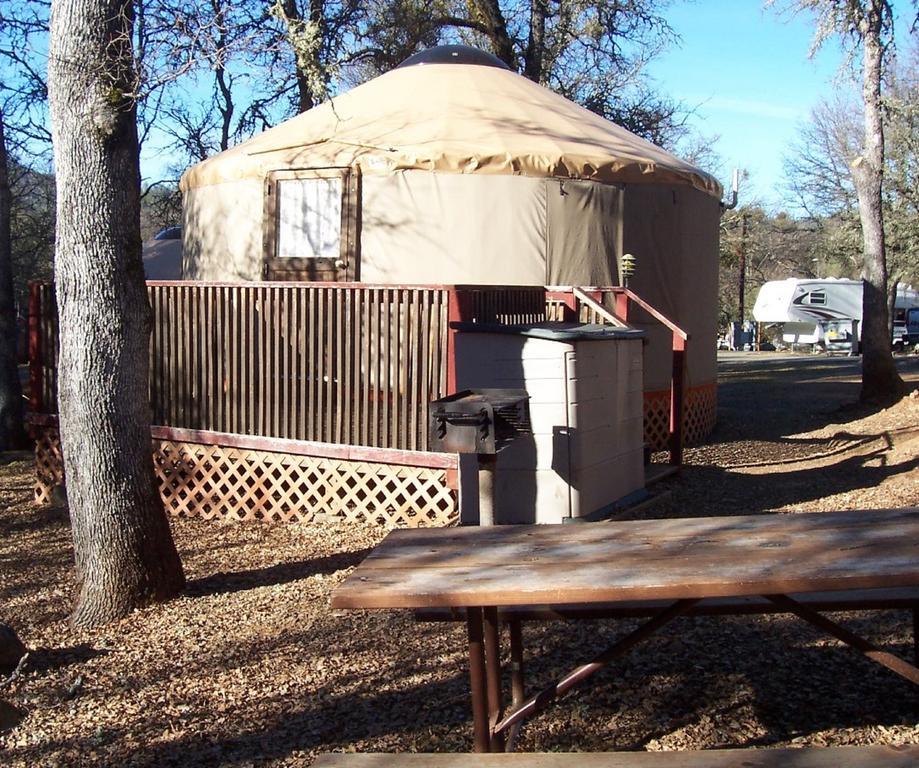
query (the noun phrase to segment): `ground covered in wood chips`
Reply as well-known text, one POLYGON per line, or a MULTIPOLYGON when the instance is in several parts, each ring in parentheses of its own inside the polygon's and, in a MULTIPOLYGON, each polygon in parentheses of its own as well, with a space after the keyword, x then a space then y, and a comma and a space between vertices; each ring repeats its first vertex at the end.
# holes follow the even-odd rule
MULTIPOLYGON (((332 612, 329 593, 385 534, 371 527, 320 525, 263 526, 176 520, 173 528, 190 582, 184 597, 146 609, 99 632, 75 632, 66 621, 72 593, 72 557, 66 509, 31 507, 29 457, 5 455, 0 476, 0 620, 12 624, 32 651, 16 677, 0 681, 0 698, 16 707, 18 724, 0 723, 0 764, 13 766, 92 765, 125 766, 302 766, 320 751, 466 751, 472 747, 463 626, 415 624, 405 612, 332 612)), ((793 619, 782 617, 680 619, 599 676, 597 686, 576 692, 525 726, 518 748, 525 750, 659 750, 755 746, 919 743, 919 694, 907 682, 793 619)), ((688 450, 683 475, 656 487, 656 499, 639 512, 644 517, 817 511, 919 505, 919 395, 880 412, 841 407, 858 396, 858 362, 844 358, 735 354, 720 360, 719 425, 708 444, 688 450)), ((606 623, 562 623, 526 629, 530 684, 556 676, 636 625, 623 621, 606 623)), ((845 623, 887 649, 909 656, 912 626, 905 611, 842 614, 845 623)), ((899 360, 910 385, 919 386, 919 357, 899 360)))

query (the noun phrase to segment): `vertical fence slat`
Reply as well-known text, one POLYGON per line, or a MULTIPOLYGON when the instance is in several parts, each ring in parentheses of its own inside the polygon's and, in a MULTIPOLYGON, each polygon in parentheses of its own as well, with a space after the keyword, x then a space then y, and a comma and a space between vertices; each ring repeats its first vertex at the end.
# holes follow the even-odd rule
POLYGON ((179 421, 179 426, 194 427, 190 414, 192 406, 192 393, 190 388, 188 351, 189 343, 187 336, 190 325, 190 312, 187 304, 188 290, 185 286, 178 290, 176 314, 175 319, 178 331, 177 350, 178 354, 177 365, 180 387, 178 405, 179 412, 177 417, 179 421))
POLYGON ((252 299, 253 291, 251 287, 245 287, 242 291, 241 317, 242 327, 246 329, 247 343, 245 349, 245 356, 242 362, 242 375, 240 383, 242 406, 240 416, 241 431, 252 434, 256 433, 253 413, 254 409, 253 402, 255 395, 255 387, 253 379, 254 361, 258 345, 258 341, 254 332, 254 317, 255 313, 252 299))
POLYGON ((370 349, 371 341, 370 310, 370 292, 364 288, 361 293, 360 311, 361 323, 361 331, 359 335, 359 342, 361 353, 361 389, 359 422, 360 434, 358 440, 360 444, 369 445, 369 434, 371 375, 370 349))
POLYGON ((309 326, 307 312, 307 293, 301 289, 297 294, 297 324, 299 329, 298 344, 298 393, 297 397, 298 411, 297 438, 303 440, 308 439, 308 416, 309 406, 308 391, 309 369, 308 346, 307 342, 311 331, 309 326))
POLYGON ((419 336, 421 340, 419 385, 420 389, 420 412, 419 447, 422 451, 427 449, 428 400, 433 388, 430 381, 430 368, 432 349, 437 345, 431 342, 436 338, 432 324, 432 318, 436 316, 432 312, 432 293, 424 292, 422 302, 421 327, 419 336))
POLYGON ((334 356, 335 352, 334 339, 334 298, 332 290, 327 290, 323 292, 325 299, 325 341, 324 348, 325 354, 323 358, 325 375, 323 379, 326 394, 325 405, 323 441, 334 442, 334 420, 335 396, 334 392, 335 384, 335 363, 334 356))
POLYGON ((259 291, 259 317, 261 357, 261 363, 258 370, 260 395, 260 432, 268 435, 272 434, 272 426, 271 400, 273 396, 273 355, 274 349, 272 327, 271 296, 273 292, 263 286, 259 291))
POLYGON ((354 403, 356 396, 356 381, 354 376, 355 364, 355 356, 358 351, 354 330, 355 330, 353 314, 353 291, 347 289, 344 293, 344 315, 343 336, 347 341, 345 345, 344 380, 342 384, 344 411, 342 415, 343 425, 343 442, 352 444, 355 440, 354 419, 354 403))
POLYGON ((280 418, 279 436, 287 438, 291 437, 291 421, 292 409, 291 392, 292 376, 291 353, 294 341, 293 336, 294 331, 290 315, 290 307, 292 290, 286 287, 279 292, 283 298, 281 304, 281 333, 278 342, 282 347, 282 369, 280 373, 282 393, 279 405, 281 409, 280 418))
POLYGON ((325 291, 317 291, 316 297, 317 301, 317 315, 316 334, 318 342, 317 347, 317 396, 316 400, 317 430, 315 439, 322 441, 326 439, 326 426, 327 422, 326 415, 327 400, 326 383, 327 373, 326 364, 328 352, 327 337, 327 321, 325 295, 325 291))
POLYGON ((206 429, 213 430, 217 429, 216 418, 216 408, 219 395, 216 385, 215 367, 216 363, 217 322, 214 313, 213 297, 215 288, 207 286, 200 293, 201 298, 200 307, 203 316, 200 320, 202 331, 201 335, 204 340, 202 347, 202 361, 204 370, 202 372, 202 391, 206 406, 204 414, 206 429))
POLYGON ((281 366, 282 339, 281 318, 281 307, 283 299, 283 289, 275 287, 269 291, 269 311, 265 314, 270 317, 269 333, 267 338, 271 353, 269 375, 272 383, 271 396, 268 401, 269 417, 268 421, 272 436, 278 436, 280 431, 281 379, 282 375, 281 366))

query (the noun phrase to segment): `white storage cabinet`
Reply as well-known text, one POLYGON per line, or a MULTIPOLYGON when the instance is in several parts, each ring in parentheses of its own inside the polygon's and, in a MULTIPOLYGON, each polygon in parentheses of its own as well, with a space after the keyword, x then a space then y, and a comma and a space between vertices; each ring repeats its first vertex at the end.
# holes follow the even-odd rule
MULTIPOLYGON (((456 340, 457 388, 520 388, 528 391, 533 435, 517 439, 498 454, 496 478, 497 494, 495 516, 497 523, 554 523, 603 517, 620 500, 644 487, 642 404, 643 331, 577 324, 543 323, 523 326, 462 326, 456 340)), ((464 522, 475 522, 478 517, 476 462, 473 456, 461 461, 461 514, 464 522)))

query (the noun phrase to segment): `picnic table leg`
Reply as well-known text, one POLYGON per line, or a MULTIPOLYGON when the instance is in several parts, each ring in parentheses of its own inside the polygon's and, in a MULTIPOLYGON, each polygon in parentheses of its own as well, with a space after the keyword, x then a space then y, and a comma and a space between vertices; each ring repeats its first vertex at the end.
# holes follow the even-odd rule
POLYGON ((863 638, 829 619, 820 613, 799 603, 787 595, 779 594, 768 594, 763 597, 847 644, 910 682, 919 685, 919 668, 888 652, 882 650, 863 638))
POLYGON ((467 609, 467 624, 470 682, 472 702, 474 733, 474 752, 490 752, 490 732, 486 678, 486 658, 484 645, 483 612, 481 608, 471 608, 467 609))
POLYGON ((484 608, 484 633, 486 664, 486 684, 488 703, 490 746, 492 752, 503 752, 505 748, 505 738, 503 734, 495 734, 494 727, 503 715, 499 627, 497 607, 484 608))
POLYGON ((912 607, 913 627, 913 642, 914 664, 919 667, 919 605, 917 605, 912 607))
MULTIPOLYGON (((523 704, 525 697, 524 668, 522 626, 522 620, 514 619, 508 622, 509 626, 511 659, 511 678, 512 710, 523 704)), ((515 723, 508 731, 506 751, 513 751, 522 723, 515 723)))
POLYGON ((617 658, 621 657, 635 646, 651 636, 664 626, 685 613, 700 602, 699 598, 679 599, 661 610, 650 619, 601 653, 590 662, 582 665, 528 699, 522 704, 517 706, 497 724, 495 730, 502 732, 513 727, 532 715, 542 711, 553 701, 559 698, 617 658))

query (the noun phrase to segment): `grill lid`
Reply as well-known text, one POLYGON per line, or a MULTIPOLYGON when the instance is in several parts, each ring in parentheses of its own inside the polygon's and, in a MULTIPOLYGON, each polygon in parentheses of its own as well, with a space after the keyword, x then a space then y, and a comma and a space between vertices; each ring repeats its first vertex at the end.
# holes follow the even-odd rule
POLYGON ((513 439, 532 432, 528 404, 529 396, 525 389, 470 389, 458 392, 432 402, 430 422, 431 448, 436 451, 463 453, 488 454, 496 453, 513 439))

